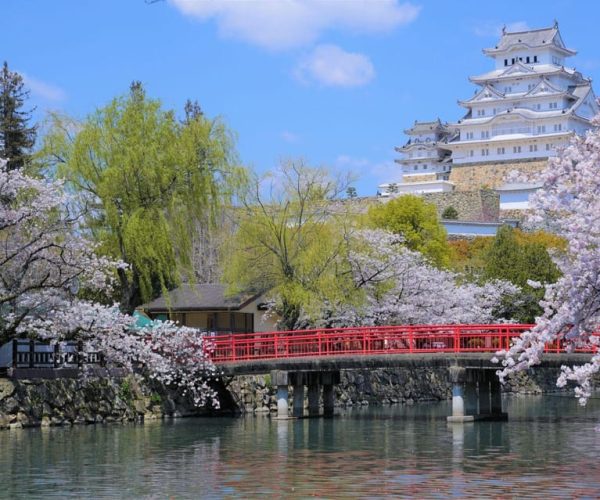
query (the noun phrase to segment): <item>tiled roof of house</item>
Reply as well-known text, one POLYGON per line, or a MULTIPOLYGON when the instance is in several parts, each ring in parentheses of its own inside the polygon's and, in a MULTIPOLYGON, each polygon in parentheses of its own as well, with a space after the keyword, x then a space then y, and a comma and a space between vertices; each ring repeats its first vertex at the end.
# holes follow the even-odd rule
POLYGON ((183 284, 183 285, 169 292, 167 296, 162 296, 142 306, 141 309, 148 311, 185 310, 189 311, 216 310, 239 310, 256 298, 260 294, 250 295, 248 294, 229 297, 225 295, 226 286, 219 284, 183 284))

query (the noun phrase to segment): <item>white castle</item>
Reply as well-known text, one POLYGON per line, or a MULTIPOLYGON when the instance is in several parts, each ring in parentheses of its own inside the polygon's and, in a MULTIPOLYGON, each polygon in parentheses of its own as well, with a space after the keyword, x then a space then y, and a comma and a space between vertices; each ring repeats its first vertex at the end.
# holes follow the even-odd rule
POLYGON ((493 162, 539 160, 554 155, 557 147, 566 145, 572 133, 581 134, 592 127, 591 120, 600 110, 589 79, 573 68, 565 66, 565 60, 577 52, 565 47, 556 22, 553 27, 519 32, 504 31, 497 46, 483 50, 484 54, 494 59, 495 69, 484 74, 470 77, 470 81, 479 86, 472 97, 458 102, 468 111, 457 123, 444 124, 439 119, 433 122, 416 122, 411 129, 405 131, 410 140, 403 146, 395 149, 404 155, 395 161, 402 166, 403 182, 379 185, 380 194, 387 195, 396 192, 435 192, 452 190, 454 186, 449 182, 452 166, 493 162))

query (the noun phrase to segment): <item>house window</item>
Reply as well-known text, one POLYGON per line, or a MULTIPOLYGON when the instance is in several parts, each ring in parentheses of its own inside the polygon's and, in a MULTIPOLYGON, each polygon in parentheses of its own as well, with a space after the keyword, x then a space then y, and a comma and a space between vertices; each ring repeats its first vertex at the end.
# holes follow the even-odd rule
POLYGON ((502 155, 505 154, 505 149, 504 147, 501 147, 497 148, 497 153, 498 155, 502 155))
POLYGON ((513 153, 521 153, 521 146, 514 146, 513 149, 513 153))
POLYGON ((533 144, 535 145, 530 145, 529 147, 529 151, 532 152, 536 152, 537 150, 537 145, 533 144))

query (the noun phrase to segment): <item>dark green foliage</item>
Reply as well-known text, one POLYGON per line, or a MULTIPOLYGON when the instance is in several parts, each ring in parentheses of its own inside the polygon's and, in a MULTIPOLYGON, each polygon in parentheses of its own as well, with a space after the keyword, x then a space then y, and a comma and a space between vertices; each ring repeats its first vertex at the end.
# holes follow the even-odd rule
POLYGON ((511 226, 504 226, 498 230, 497 236, 485 255, 484 277, 488 279, 501 279, 509 281, 523 289, 519 300, 507 305, 506 315, 511 318, 524 323, 533 323, 542 310, 538 302, 543 298, 544 288, 534 288, 528 284, 529 280, 545 284, 554 283, 561 274, 553 262, 546 248, 542 243, 517 237, 517 233, 511 226))
POLYGON ((444 210, 442 214, 442 219, 449 220, 457 220, 459 215, 457 210, 452 206, 447 206, 444 210))
POLYGON ((11 170, 23 167, 29 161, 29 154, 35 142, 36 136, 36 126, 29 126, 29 122, 32 112, 23 110, 24 103, 29 96, 29 91, 25 89, 23 79, 18 73, 10 71, 5 61, 0 76, 0 157, 8 160, 8 169, 11 170))

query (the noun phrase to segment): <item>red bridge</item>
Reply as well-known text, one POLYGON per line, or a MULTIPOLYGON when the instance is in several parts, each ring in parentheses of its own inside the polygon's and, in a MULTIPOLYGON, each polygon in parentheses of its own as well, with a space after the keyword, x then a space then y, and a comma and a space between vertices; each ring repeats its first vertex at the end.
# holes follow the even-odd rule
MULTIPOLYGON (((340 370, 426 366, 446 369, 452 385, 452 416, 447 418, 454 423, 484 418, 507 418, 502 411, 500 383, 495 373, 499 366, 490 360, 496 351, 509 348, 513 339, 534 326, 523 324, 497 324, 493 325, 420 325, 324 329, 221 335, 209 337, 206 346, 211 358, 226 376, 271 373, 271 383, 277 387, 278 419, 288 418, 288 387, 293 386, 293 398, 292 417, 304 416, 304 388, 308 387, 308 416, 318 415, 321 399, 324 415, 333 415, 335 399, 334 386, 340 382, 340 370)), ((565 364, 578 364, 589 360, 591 349, 565 354, 563 341, 546 345, 547 356, 543 364, 556 367, 565 364)))
MULTIPOLYGON (((526 324, 496 324, 494 325, 426 325, 367 327, 287 331, 221 335, 210 338, 211 358, 214 363, 220 364, 233 362, 257 360, 272 360, 305 357, 325 357, 345 355, 409 354, 424 353, 493 353, 502 349, 509 349, 512 339, 535 326, 526 324)), ((558 353, 564 350, 562 342, 557 342, 546 346, 547 352, 558 353)))

